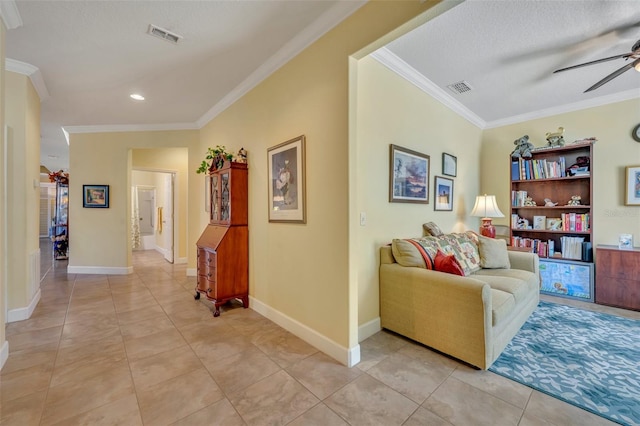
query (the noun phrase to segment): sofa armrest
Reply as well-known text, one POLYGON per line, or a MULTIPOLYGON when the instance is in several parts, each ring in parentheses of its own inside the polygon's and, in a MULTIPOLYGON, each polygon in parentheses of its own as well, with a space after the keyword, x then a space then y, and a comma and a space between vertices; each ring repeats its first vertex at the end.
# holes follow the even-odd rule
POLYGON ((517 269, 532 272, 537 275, 539 274, 539 258, 537 254, 533 253, 524 252, 516 251, 508 251, 509 261, 510 261, 511 269, 517 269))
POLYGON ((486 349, 491 338, 492 318, 491 288, 488 284, 474 277, 464 277, 420 268, 404 267, 395 263, 380 265, 380 306, 382 327, 393 331, 482 368, 487 368, 486 349))

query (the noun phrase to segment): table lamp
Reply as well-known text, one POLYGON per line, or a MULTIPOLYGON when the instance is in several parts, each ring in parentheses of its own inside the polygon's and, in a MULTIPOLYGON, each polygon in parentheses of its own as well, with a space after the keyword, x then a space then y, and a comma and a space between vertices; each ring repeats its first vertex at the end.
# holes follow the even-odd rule
POLYGON ((494 195, 485 195, 478 195, 476 198, 475 204, 471 213, 472 216, 481 217, 482 223, 480 227, 480 234, 490 238, 495 238, 496 230, 492 223, 492 218, 497 217, 504 217, 504 214, 499 209, 494 195))

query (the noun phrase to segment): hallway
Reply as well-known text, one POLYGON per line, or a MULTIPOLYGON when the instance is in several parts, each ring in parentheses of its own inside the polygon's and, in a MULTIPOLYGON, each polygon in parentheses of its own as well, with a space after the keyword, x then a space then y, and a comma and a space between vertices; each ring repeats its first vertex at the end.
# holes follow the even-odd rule
POLYGON ((486 371, 479 371, 389 332, 380 332, 361 343, 362 361, 354 368, 347 368, 249 308, 244 310, 239 303, 224 307, 221 316, 213 319, 210 302, 193 300, 194 277, 186 277, 186 265, 169 265, 157 251, 134 251, 134 273, 130 275, 66 275, 66 261, 55 261, 41 284, 42 298, 31 319, 6 325, 10 356, 0 375, 0 425, 40 425, 282 425, 506 425, 607 425, 611 422, 486 371))

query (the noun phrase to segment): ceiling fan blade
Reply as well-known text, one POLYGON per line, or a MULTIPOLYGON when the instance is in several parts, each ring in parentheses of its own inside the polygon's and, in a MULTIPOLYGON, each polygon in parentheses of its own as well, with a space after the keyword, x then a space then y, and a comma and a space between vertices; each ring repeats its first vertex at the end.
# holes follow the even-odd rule
POLYGON ((633 62, 625 65, 607 76, 586 90, 584 93, 595 90, 610 81, 619 76, 630 69, 634 68, 638 64, 640 64, 640 59, 637 59, 633 62))
POLYGON ((627 58, 634 54, 632 52, 613 56, 592 61, 572 66, 556 70, 552 73, 556 73, 569 70, 578 68, 591 65, 608 61, 621 58, 627 58))

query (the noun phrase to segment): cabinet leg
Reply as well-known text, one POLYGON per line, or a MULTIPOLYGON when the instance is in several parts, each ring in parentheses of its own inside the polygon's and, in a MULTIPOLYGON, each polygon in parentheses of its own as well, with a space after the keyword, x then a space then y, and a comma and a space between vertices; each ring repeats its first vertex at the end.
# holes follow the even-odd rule
POLYGON ((249 307, 249 300, 248 295, 247 297, 243 297, 242 300, 243 306, 245 309, 249 307))
POLYGON ((194 299, 197 300, 201 299, 200 298, 200 294, 197 290, 194 296, 194 299))
POLYGON ((220 315, 220 313, 219 306, 215 305, 215 310, 213 314, 214 317, 219 317, 220 315))

